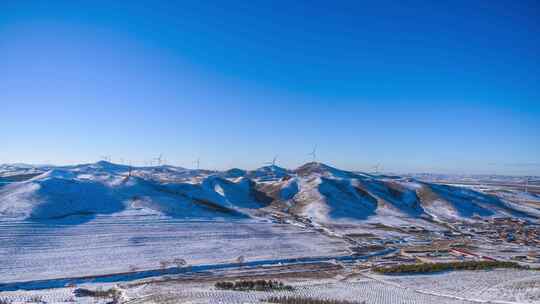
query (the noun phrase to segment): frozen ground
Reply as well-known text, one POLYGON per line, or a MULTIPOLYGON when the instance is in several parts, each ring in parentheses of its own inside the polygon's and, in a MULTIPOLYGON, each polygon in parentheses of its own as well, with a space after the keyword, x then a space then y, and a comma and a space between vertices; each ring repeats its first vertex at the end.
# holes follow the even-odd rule
POLYGON ((394 283, 404 287, 428 292, 453 296, 481 301, 489 301, 525 303, 540 303, 540 272, 508 269, 499 269, 488 271, 464 271, 425 275, 385 276, 375 276, 384 281, 394 283))
MULTIPOLYGON (((212 282, 194 282, 130 285, 144 269, 163 275, 159 268, 173 266, 172 261, 181 259, 209 274, 225 264, 234 268, 239 257, 268 274, 268 265, 281 266, 285 259, 325 257, 325 264, 337 257, 351 257, 349 249, 383 243, 394 244, 425 241, 425 234, 407 232, 409 228, 423 227, 437 237, 455 220, 473 221, 502 216, 518 217, 534 222, 540 218, 537 194, 524 194, 515 189, 508 191, 471 187, 458 187, 424 182, 409 178, 390 177, 348 172, 318 163, 309 163, 295 170, 287 170, 274 166, 248 171, 237 169, 220 172, 187 169, 168 166, 134 168, 103 162, 93 164, 48 168, 2 167, 0 194, 0 291, 32 286, 38 279, 40 288, 51 288, 50 279, 92 276, 78 281, 97 285, 94 276, 117 274, 123 279, 114 281, 126 285, 124 294, 138 303, 186 303, 261 303, 269 294, 258 292, 235 292, 215 290, 212 282), (365 234, 355 238, 344 234, 365 234)), ((351 276, 347 273, 333 279, 312 278, 303 281, 284 272, 285 280, 297 287, 295 294, 316 297, 366 301, 366 303, 459 303, 497 301, 513 303, 539 303, 539 275, 531 272, 493 271, 489 272, 461 272, 414 276, 351 276)), ((54 280, 61 289, 1 292, 0 297, 13 302, 92 302, 92 299, 73 299, 72 288, 64 288, 66 280, 54 280)), ((331 261, 334 266, 342 262, 331 261)))
MULTIPOLYGON (((180 286, 173 284, 166 286, 161 285, 157 288, 145 286, 130 290, 126 294, 132 298, 126 303, 158 303, 162 304, 171 303, 229 303, 233 304, 252 303, 261 303, 270 296, 290 295, 317 298, 343 299, 353 301, 366 301, 366 304, 393 304, 397 303, 426 304, 436 303, 443 304, 463 304, 472 302, 418 293, 414 291, 391 286, 372 280, 367 279, 351 282, 305 283, 293 284, 295 291, 279 292, 244 292, 216 290, 212 284, 184 284, 180 286)), ((8 292, 0 293, 0 298, 17 303, 37 303, 37 299, 49 303, 71 303, 75 301, 81 303, 105 303, 105 300, 97 300, 90 298, 74 298, 73 293, 74 288, 63 288, 39 291, 32 291, 8 292)))
POLYGON ((366 304, 383 304, 406 303, 422 304, 426 303, 455 304, 462 304, 471 302, 417 293, 412 290, 395 287, 370 279, 362 279, 352 281, 339 281, 315 282, 311 281, 292 283, 290 284, 295 287, 295 291, 273 292, 241 292, 216 290, 211 284, 191 284, 179 289, 178 285, 160 286, 160 290, 156 294, 152 287, 142 288, 134 292, 134 296, 140 299, 132 303, 224 303, 260 303, 270 296, 277 296, 284 295, 326 299, 337 299, 362 302, 366 300, 366 304))
MULTIPOLYGON (((286 283, 294 287, 294 291, 266 292, 250 292, 226 291, 214 289, 213 282, 183 282, 170 281, 158 283, 128 284, 117 286, 122 290, 124 303, 261 303, 270 296, 286 295, 316 298, 338 299, 362 302, 369 304, 432 304, 501 303, 540 303, 538 286, 540 274, 528 271, 508 270, 494 270, 496 271, 464 272, 449 272, 431 275, 384 276, 369 274, 358 274, 351 276, 338 276, 334 278, 308 279, 293 278, 285 279, 286 283)), ((0 300, 6 300, 15 303, 35 303, 38 299, 47 303, 104 303, 104 301, 90 298, 77 298, 73 296, 74 287, 35 291, 17 291, 0 293, 0 300)), ((106 289, 112 286, 89 284, 85 288, 98 289, 106 289)))
POLYGON ((54 278, 87 276, 147 269, 160 269, 160 261, 171 261, 176 258, 185 259, 189 264, 224 263, 234 262, 241 255, 248 261, 281 258, 316 256, 337 256, 347 254, 345 243, 293 225, 284 225, 255 220, 217 221, 189 221, 153 215, 143 216, 123 213, 118 215, 100 216, 88 222, 73 224, 64 220, 60 222, 0 221, 0 283, 54 278))

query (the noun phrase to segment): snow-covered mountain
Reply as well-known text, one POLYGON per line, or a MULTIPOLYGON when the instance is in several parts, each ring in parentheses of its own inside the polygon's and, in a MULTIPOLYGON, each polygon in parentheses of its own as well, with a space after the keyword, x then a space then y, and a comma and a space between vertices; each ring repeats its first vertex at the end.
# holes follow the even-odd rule
POLYGON ((540 210, 521 206, 504 198, 465 188, 419 181, 410 177, 386 177, 342 170, 320 163, 308 163, 294 170, 289 170, 272 165, 250 171, 238 169, 223 171, 195 170, 171 166, 133 167, 101 161, 96 163, 60 167, 2 166, 0 178, 5 180, 0 189, 0 218, 14 218, 32 220, 87 218, 101 214, 112 214, 128 210, 157 213, 173 217, 189 219, 228 219, 247 218, 277 212, 305 218, 317 223, 355 223, 392 218, 429 221, 451 221, 457 219, 471 219, 501 216, 512 216, 535 220, 540 217, 540 210))

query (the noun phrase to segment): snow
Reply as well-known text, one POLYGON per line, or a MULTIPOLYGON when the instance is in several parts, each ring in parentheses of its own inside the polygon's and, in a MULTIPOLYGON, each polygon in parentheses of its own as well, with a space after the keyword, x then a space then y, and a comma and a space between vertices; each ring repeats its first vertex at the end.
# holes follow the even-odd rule
POLYGON ((130 271, 134 266, 138 269, 159 269, 161 261, 171 261, 175 258, 183 258, 190 264, 210 264, 234 262, 237 257, 242 255, 249 261, 282 258, 293 258, 311 256, 337 256, 347 254, 346 244, 340 240, 332 239, 308 230, 290 225, 281 225, 266 221, 248 220, 223 220, 191 221, 152 214, 145 214, 135 210, 131 210, 115 214, 96 217, 88 222, 48 221, 35 222, 27 221, 0 221, 0 282, 7 282, 66 277, 77 277, 130 271))
POLYGON ((296 179, 288 179, 290 180, 286 181, 284 185, 282 185, 280 192, 280 198, 283 200, 289 200, 293 198, 298 192, 299 191, 298 180, 296 179))
POLYGON ((140 301, 136 303, 152 303, 152 301, 179 303, 261 303, 270 296, 292 296, 325 299, 335 299, 362 302, 366 300, 366 304, 387 304, 400 303, 429 304, 433 303, 450 304, 461 304, 470 302, 430 295, 419 294, 413 291, 389 286, 374 280, 362 279, 351 282, 328 281, 314 282, 286 282, 294 287, 295 291, 263 292, 243 292, 218 290, 209 284, 188 284, 179 289, 177 285, 164 286, 165 292, 157 294, 148 288, 140 293, 147 297, 145 301, 140 301))
POLYGON ((248 172, 248 175, 252 178, 256 179, 260 181, 273 181, 278 180, 292 173, 288 171, 288 170, 275 165, 268 165, 270 166, 265 166, 252 171, 248 172))
MULTIPOLYGON (((506 215, 536 220, 540 212, 532 206, 518 205, 514 196, 494 196, 473 189, 422 182, 409 178, 387 178, 341 170, 319 163, 309 163, 295 170, 287 170, 273 165, 250 171, 234 169, 223 172, 188 169, 170 166, 146 167, 132 167, 104 162, 58 167, 2 167, 4 176, 17 176, 32 170, 33 174, 0 187, 0 260, 0 282, 71 276, 92 275, 126 271, 132 268, 155 269, 161 262, 183 257, 190 263, 229 263, 242 254, 249 260, 349 254, 348 245, 336 237, 342 232, 367 231, 375 224, 397 227, 406 226, 420 226, 432 231, 441 229, 427 220, 473 219, 476 215, 487 217, 506 215), (312 221, 285 220, 286 224, 276 224, 270 214, 279 211, 292 218, 303 217, 312 221)), ((407 236, 394 231, 385 231, 383 236, 397 239, 407 236)))
MULTIPOLYGON (((146 167, 132 167, 101 161, 97 163, 51 168, 38 168, 50 170, 24 181, 8 184, 0 188, 0 214, 5 217, 20 217, 34 220, 63 217, 81 214, 110 214, 133 207, 153 209, 166 215, 187 218, 198 218, 249 217, 253 210, 267 207, 270 197, 288 202, 292 211, 320 222, 365 221, 371 217, 389 214, 411 218, 430 216, 440 219, 470 218, 474 216, 490 217, 504 215, 524 217, 537 215, 537 209, 517 206, 504 200, 471 189, 421 182, 408 178, 386 178, 340 170, 321 163, 309 163, 293 171, 273 165, 250 171, 235 169, 223 172, 203 170, 193 170, 170 166, 146 167), (253 192, 257 183, 277 186, 281 189, 277 197, 271 195, 263 200, 253 192), (428 191, 431 195, 430 199, 419 197, 419 193, 428 191)), ((4 166, 4 174, 26 170, 28 166, 20 168, 4 166)))
POLYGON ((486 271, 462 271, 433 274, 419 275, 379 276, 374 276, 384 281, 394 283, 400 286, 430 293, 439 294, 482 301, 529 303, 540 303, 540 273, 537 271, 532 271, 508 269, 497 269, 486 271))
MULTIPOLYGON (((212 282, 178 282, 172 281, 155 284, 150 283, 113 285, 109 284, 87 284, 81 287, 92 289, 108 289, 114 287, 122 291, 123 299, 130 303, 262 303, 270 296, 290 296, 355 301, 370 304, 392 304, 396 303, 429 304, 433 303, 448 304, 495 303, 504 304, 516 303, 530 304, 539 303, 540 288, 538 286, 538 272, 518 270, 494 270, 492 271, 471 271, 449 272, 427 275, 415 275, 383 276, 365 272, 351 276, 338 276, 334 278, 306 279, 287 278, 282 281, 295 288, 291 291, 276 291, 272 292, 219 290, 214 287, 212 282)), ((0 299, 19 302, 30 302, 34 299, 40 299, 49 303, 106 303, 102 300, 90 298, 76 298, 73 293, 74 287, 33 291, 13 291, 0 293, 0 299)))

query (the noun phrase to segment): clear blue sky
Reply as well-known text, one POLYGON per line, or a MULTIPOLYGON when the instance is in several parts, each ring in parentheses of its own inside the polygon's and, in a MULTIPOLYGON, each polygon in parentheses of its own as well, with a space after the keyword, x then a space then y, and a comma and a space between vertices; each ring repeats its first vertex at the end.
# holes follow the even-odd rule
POLYGON ((310 158, 306 155, 316 143, 320 160, 342 168, 364 170, 380 162, 386 171, 540 174, 540 5, 535 1, 165 1, 0 1, 0 162, 67 163, 95 161, 104 154, 138 163, 163 153, 170 163, 190 167, 198 156, 202 166, 219 169, 232 167, 255 168, 278 153, 282 167, 296 167, 310 158))

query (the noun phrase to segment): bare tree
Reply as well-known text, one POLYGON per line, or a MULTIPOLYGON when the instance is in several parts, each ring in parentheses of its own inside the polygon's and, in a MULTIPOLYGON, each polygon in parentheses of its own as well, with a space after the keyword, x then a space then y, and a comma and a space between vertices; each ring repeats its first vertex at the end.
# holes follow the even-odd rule
POLYGON ((242 254, 241 256, 237 257, 236 262, 242 264, 245 262, 245 258, 242 254))
POLYGON ((171 262, 177 266, 177 268, 181 268, 187 265, 187 264, 186 260, 185 260, 181 258, 176 258, 171 262))
POLYGON ((160 266, 160 269, 163 270, 167 269, 170 263, 167 261, 161 261, 159 262, 160 266))

